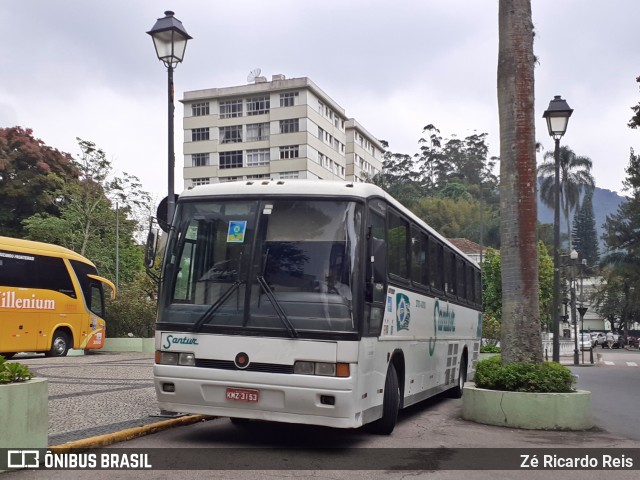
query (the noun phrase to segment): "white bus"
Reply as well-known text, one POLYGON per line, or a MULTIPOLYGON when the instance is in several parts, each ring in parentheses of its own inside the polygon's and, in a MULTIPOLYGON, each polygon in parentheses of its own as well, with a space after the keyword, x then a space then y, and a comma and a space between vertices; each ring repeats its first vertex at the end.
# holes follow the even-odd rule
POLYGON ((180 195, 164 258, 155 341, 154 383, 161 410, 228 417, 235 423, 253 419, 355 429, 366 424, 379 433, 388 434, 395 428, 398 410, 447 390, 456 397, 461 396, 465 379, 474 372, 479 350, 482 325, 480 268, 458 249, 378 187, 370 184, 320 181, 289 180, 222 183, 196 187, 180 195))

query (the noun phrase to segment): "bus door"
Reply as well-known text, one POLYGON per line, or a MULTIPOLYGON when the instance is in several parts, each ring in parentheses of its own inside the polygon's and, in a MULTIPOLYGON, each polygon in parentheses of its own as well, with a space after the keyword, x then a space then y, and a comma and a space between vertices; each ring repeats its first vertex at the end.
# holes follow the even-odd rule
POLYGON ((362 332, 366 335, 380 336, 384 314, 386 295, 386 248, 385 205, 381 200, 374 200, 369 207, 367 227, 367 263, 365 284, 366 288, 366 308, 369 317, 364 320, 368 322, 368 331, 362 332))

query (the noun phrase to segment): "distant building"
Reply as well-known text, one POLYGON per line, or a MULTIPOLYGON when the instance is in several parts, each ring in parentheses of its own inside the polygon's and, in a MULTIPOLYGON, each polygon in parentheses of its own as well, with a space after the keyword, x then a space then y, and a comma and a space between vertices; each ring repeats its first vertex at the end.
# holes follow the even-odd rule
POLYGON ((379 141, 354 119, 347 116, 345 110, 307 77, 287 79, 282 75, 273 75, 271 81, 259 76, 247 85, 184 92, 184 148, 184 187, 235 180, 286 179, 309 179, 363 181, 381 170, 384 148, 379 141))
POLYGON ((487 250, 487 247, 482 247, 478 244, 472 241, 465 238, 449 238, 448 240, 453 244, 471 259, 480 264, 487 250))

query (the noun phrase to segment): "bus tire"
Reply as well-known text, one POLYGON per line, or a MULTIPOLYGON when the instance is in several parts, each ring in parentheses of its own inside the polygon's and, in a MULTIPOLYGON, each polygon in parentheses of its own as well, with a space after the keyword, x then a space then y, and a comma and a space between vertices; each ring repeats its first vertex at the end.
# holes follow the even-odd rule
POLYGON ((247 418, 231 417, 230 418, 231 423, 237 426, 246 426, 250 421, 251 420, 247 418))
POLYGON ((15 352, 7 353, 1 353, 0 351, 0 356, 4 357, 6 360, 10 360, 15 354, 15 352))
POLYGON ((388 370, 385 382, 383 402, 383 413, 382 417, 371 424, 371 432, 384 435, 390 435, 395 427, 400 406, 400 397, 401 393, 396 369, 392 364, 388 370))
POLYGON ((53 336, 51 348, 46 354, 46 356, 51 357, 59 357, 66 356, 69 349, 70 348, 68 335, 63 331, 57 329, 53 336))
POLYGON ((463 388, 467 378, 467 360, 466 353, 462 356, 461 360, 458 375, 457 384, 454 388, 449 390, 449 398, 461 398, 463 395, 463 388))

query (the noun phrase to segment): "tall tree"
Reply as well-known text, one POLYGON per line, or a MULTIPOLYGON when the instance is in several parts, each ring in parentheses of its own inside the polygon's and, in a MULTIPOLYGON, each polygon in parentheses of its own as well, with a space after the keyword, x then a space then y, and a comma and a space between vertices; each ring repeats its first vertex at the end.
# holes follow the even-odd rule
POLYGON ((599 247, 594 213, 592 201, 593 201, 593 189, 588 189, 582 200, 580 207, 574 217, 572 234, 574 247, 579 254, 579 258, 586 260, 586 266, 589 272, 599 263, 599 247))
POLYGON ((149 211, 150 198, 148 193, 143 190, 137 178, 126 174, 119 176, 113 175, 113 168, 104 151, 96 147, 94 143, 78 139, 81 153, 74 163, 80 174, 78 180, 66 183, 56 193, 57 202, 60 212, 59 216, 43 213, 34 215, 23 222, 27 236, 32 239, 65 246, 93 260, 103 273, 113 278, 117 267, 123 279, 132 278, 133 274, 141 268, 141 253, 135 244, 136 232, 141 230, 135 209, 145 209, 149 211), (119 260, 116 266, 116 243, 119 245, 119 260), (116 212, 115 207, 116 202, 120 203, 116 212), (116 242, 116 230, 119 234, 116 242))
POLYGON ((78 177, 79 172, 72 162, 72 157, 44 144, 42 140, 35 138, 32 130, 20 127, 0 128, 0 235, 19 237, 24 235, 22 221, 37 213, 60 214, 55 194, 65 183, 78 177))
MULTIPOLYGON (((581 195, 587 190, 595 188, 595 181, 591 174, 592 162, 588 157, 576 155, 568 146, 562 146, 559 151, 560 183, 560 195, 561 207, 566 225, 570 251, 572 246, 571 225, 571 215, 579 204, 581 195)), ((547 151, 544 156, 544 161, 538 168, 538 173, 542 178, 540 186, 540 197, 543 203, 550 208, 554 209, 555 175, 555 166, 554 151, 547 151)))
POLYGON ((497 81, 500 134, 500 182, 502 293, 502 356, 505 363, 520 361, 543 362, 542 350, 538 285, 538 265, 536 260, 538 255, 537 235, 536 174, 536 153, 534 107, 534 78, 533 27, 530 0, 499 0, 499 43, 497 81))

